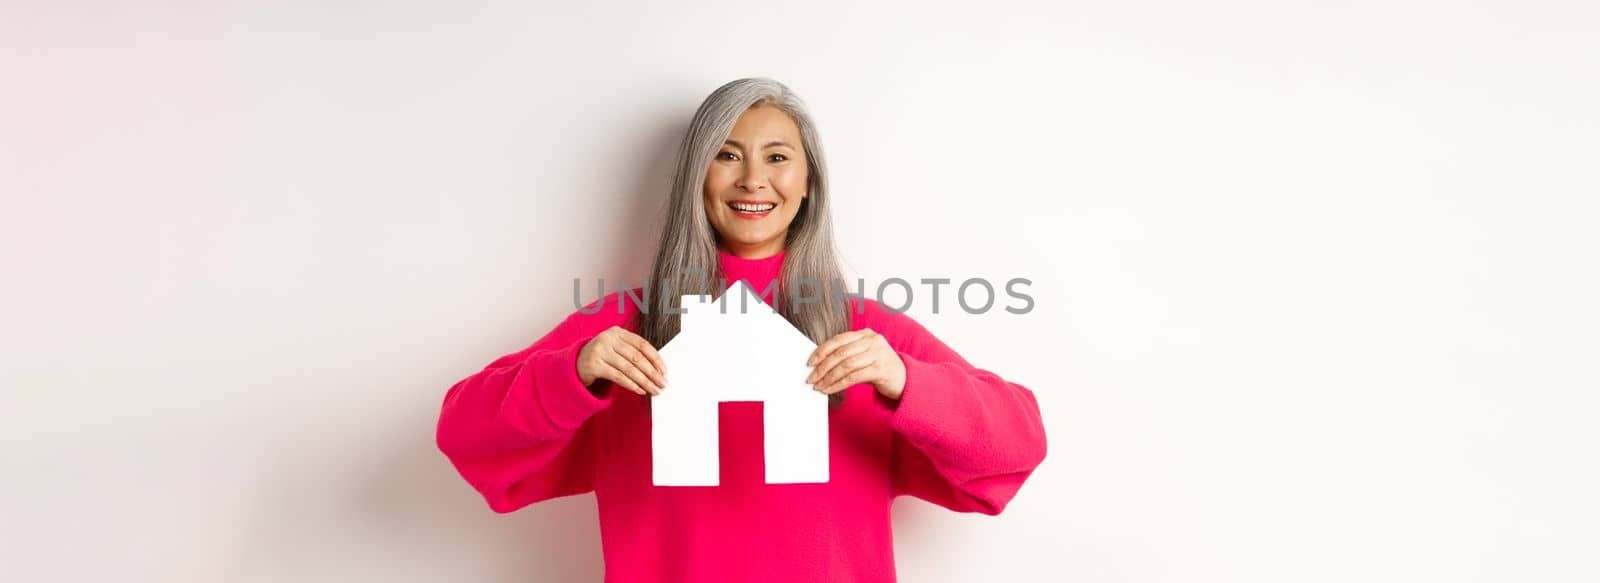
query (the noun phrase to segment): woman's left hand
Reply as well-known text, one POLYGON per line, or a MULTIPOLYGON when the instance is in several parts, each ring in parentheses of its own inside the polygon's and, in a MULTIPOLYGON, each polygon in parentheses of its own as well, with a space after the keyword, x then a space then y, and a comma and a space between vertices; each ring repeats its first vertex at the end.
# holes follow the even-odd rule
POLYGON ((859 383, 871 383, 881 395, 891 399, 900 399, 906 380, 905 363, 883 336, 868 328, 838 334, 817 347, 806 363, 814 367, 806 382, 813 384, 815 389, 825 394, 832 394, 859 383))

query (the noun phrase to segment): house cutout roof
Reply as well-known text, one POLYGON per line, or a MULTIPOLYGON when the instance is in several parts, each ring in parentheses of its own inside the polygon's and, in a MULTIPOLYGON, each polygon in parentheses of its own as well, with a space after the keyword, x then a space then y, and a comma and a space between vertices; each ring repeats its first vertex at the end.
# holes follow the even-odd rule
POLYGON ((671 375, 669 389, 651 398, 652 480, 656 486, 717 486, 720 478, 718 402, 762 401, 766 483, 816 483, 828 481, 828 399, 804 381, 811 369, 804 362, 817 345, 763 301, 745 281, 736 281, 716 299, 697 295, 682 295, 679 333, 658 351, 671 375))

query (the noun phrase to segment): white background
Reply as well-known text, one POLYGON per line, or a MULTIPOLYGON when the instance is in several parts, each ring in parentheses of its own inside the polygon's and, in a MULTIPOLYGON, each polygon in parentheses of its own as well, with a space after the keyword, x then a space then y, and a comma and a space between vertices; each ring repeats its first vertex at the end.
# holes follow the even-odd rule
POLYGON ((911 313, 972 362, 1036 390, 1048 424, 1049 456, 1002 516, 959 515, 904 497, 895 505, 899 570, 904 581, 1596 581, 1597 312, 1600 14, 1591 2, 1358 2, 830 3, 319 2, 8 2, 0 10, 0 250, 3 261, 0 423, 0 577, 14 581, 598 581, 602 573, 593 496, 568 497, 496 516, 433 448, 434 422, 446 388, 498 356, 525 346, 572 310, 570 279, 642 275, 677 141, 701 98, 731 78, 768 75, 793 87, 812 106, 831 166, 838 230, 849 273, 865 277, 1033 278, 1034 312, 975 316, 919 300, 911 313))

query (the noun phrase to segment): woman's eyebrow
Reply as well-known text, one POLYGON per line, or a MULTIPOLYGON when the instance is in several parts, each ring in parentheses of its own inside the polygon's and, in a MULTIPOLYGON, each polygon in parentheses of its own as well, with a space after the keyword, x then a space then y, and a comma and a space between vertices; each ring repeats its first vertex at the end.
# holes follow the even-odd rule
MULTIPOLYGON (((768 148, 776 146, 781 146, 793 149, 795 147, 785 141, 778 140, 774 141, 771 141, 765 144, 762 148, 768 148)), ((743 149, 744 147, 742 143, 738 141, 729 139, 725 141, 725 144, 734 146, 743 149)))

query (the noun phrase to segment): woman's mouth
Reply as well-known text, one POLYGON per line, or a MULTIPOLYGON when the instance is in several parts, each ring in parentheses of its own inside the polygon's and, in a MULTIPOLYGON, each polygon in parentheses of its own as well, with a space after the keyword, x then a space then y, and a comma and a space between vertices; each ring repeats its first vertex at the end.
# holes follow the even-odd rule
POLYGON ((736 217, 748 219, 759 219, 767 216, 776 208, 777 204, 773 202, 734 201, 726 203, 736 217))

